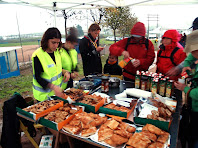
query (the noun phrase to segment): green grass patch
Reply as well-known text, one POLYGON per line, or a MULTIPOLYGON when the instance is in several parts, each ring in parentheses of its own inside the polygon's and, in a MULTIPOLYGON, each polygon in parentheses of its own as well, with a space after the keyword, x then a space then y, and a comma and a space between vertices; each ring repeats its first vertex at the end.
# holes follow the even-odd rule
POLYGON ((104 38, 101 38, 100 41, 100 45, 110 45, 114 43, 114 41, 109 41, 104 38))
POLYGON ((7 98, 5 99, 9 99, 14 93, 15 92, 17 92, 21 94, 27 92, 31 92, 32 94, 32 78, 33 78, 32 74, 27 74, 29 75, 21 75, 17 77, 13 77, 5 79, 2 79, 0 82, 0 99, 7 98))

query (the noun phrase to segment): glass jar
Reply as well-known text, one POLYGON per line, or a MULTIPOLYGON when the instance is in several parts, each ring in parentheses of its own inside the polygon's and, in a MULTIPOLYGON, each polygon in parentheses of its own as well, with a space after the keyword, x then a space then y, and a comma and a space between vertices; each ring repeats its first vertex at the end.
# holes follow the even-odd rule
POLYGON ((103 76, 102 76, 101 80, 102 78, 101 87, 101 92, 107 93, 108 91, 109 93, 109 77, 103 76))

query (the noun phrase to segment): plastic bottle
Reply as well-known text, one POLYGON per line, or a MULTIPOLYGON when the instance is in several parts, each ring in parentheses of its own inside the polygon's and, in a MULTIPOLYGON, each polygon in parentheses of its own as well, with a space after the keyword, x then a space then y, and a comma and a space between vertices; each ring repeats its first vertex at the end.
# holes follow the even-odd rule
POLYGON ((135 88, 139 88, 138 89, 140 88, 140 83, 141 79, 140 78, 141 74, 140 74, 139 70, 136 71, 135 82, 135 88))

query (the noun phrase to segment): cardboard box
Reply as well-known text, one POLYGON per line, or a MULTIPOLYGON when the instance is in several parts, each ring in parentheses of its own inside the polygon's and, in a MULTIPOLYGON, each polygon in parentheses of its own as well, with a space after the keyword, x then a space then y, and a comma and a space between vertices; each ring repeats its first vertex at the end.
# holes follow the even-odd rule
POLYGON ((105 104, 105 98, 103 98, 97 105, 93 106, 79 102, 73 103, 74 105, 78 105, 85 106, 85 111, 87 112, 91 112, 96 113, 99 109, 101 107, 105 104))
MULTIPOLYGON (((121 117, 128 118, 129 118, 129 117, 133 111, 136 105, 135 103, 134 107, 133 105, 129 112, 124 112, 117 110, 112 109, 103 107, 100 107, 99 111, 100 113, 104 113, 108 115, 112 115, 121 117)), ((110 116, 112 117, 114 116, 110 116)))
MULTIPOLYGON (((22 109, 18 107, 16 107, 17 112, 18 112, 26 117, 27 117, 36 121, 37 120, 41 117, 42 117, 46 115, 50 112, 55 110, 60 107, 63 106, 63 101, 60 102, 52 107, 48 108, 49 109, 45 110, 44 111, 37 114, 33 113, 34 112, 29 112, 25 111, 22 109)), ((54 98, 55 100, 57 99, 55 98, 54 98)), ((39 103, 41 103, 40 101, 39 103)))
POLYGON ((134 121, 136 124, 145 125, 148 123, 149 124, 155 125, 157 127, 163 130, 168 131, 172 121, 172 119, 169 120, 171 121, 163 121, 151 119, 147 119, 147 116, 149 113, 150 115, 152 110, 156 110, 157 112, 158 108, 149 104, 145 103, 143 103, 142 106, 143 107, 139 114, 134 113, 134 121))
POLYGON ((134 120, 135 124, 146 125, 147 123, 150 124, 154 125, 159 128, 165 131, 169 131, 169 130, 172 120, 170 121, 165 121, 167 122, 163 121, 156 120, 144 118, 136 117, 134 117, 134 120))
POLYGON ((55 131, 60 131, 58 130, 62 129, 63 125, 65 125, 66 124, 74 118, 75 114, 80 113, 84 110, 83 109, 82 107, 81 109, 72 115, 68 117, 68 118, 63 121, 58 123, 45 119, 44 117, 40 118, 39 122, 40 124, 52 129, 57 130, 55 131))

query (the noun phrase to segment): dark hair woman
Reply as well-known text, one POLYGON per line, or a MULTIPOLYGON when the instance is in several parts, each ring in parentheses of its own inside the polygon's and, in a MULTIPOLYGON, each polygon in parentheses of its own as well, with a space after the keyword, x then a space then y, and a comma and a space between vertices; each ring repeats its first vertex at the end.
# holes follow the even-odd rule
POLYGON ((63 78, 65 80, 63 81, 68 81, 70 77, 70 73, 62 68, 61 57, 59 49, 60 49, 62 45, 61 40, 61 35, 60 31, 56 28, 52 27, 54 28, 51 28, 47 29, 42 38, 41 43, 41 47, 36 50, 33 54, 32 57, 33 77, 33 92, 34 98, 38 100, 39 101, 43 101, 47 99, 50 96, 57 95, 55 96, 63 97, 63 93, 61 87, 63 78), (64 77, 61 76, 63 75, 64 77))

